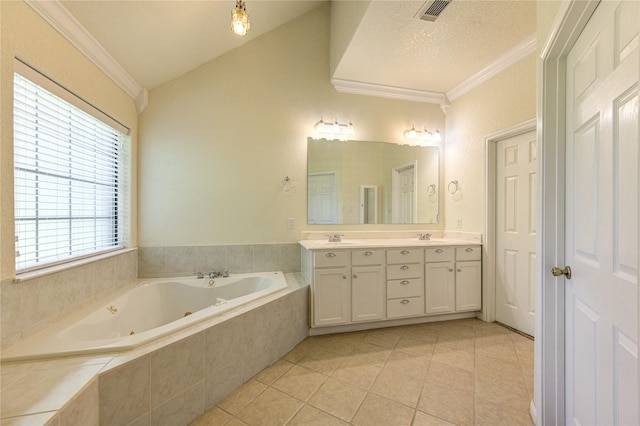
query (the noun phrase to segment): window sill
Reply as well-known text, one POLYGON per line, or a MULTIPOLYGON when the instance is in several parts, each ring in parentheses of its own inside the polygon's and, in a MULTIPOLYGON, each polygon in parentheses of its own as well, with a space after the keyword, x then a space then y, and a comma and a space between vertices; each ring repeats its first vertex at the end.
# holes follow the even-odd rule
POLYGON ((32 271, 21 273, 17 273, 13 281, 14 283, 18 283, 42 277, 89 264, 97 261, 124 254, 138 249, 136 248, 122 248, 119 249, 93 256, 71 261, 66 263, 56 265, 32 271))

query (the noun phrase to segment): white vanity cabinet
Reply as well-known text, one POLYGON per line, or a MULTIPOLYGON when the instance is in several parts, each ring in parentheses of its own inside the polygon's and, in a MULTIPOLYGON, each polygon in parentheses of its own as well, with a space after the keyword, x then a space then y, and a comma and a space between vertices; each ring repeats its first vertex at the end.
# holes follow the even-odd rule
POLYGON ((387 318, 398 318, 424 315, 424 278, 423 280, 424 248, 399 248, 387 249, 387 318))
POLYGON ((481 304, 482 300, 481 293, 482 272, 481 259, 481 246, 469 246, 465 247, 456 247, 455 277, 456 289, 456 299, 455 304, 457 312, 470 311, 477 311, 481 309, 481 304))
POLYGON ((351 322, 351 281, 350 277, 351 255, 350 251, 313 251, 313 292, 312 317, 314 326, 321 326, 345 324, 351 322))
POLYGON ((354 322, 380 320, 384 320, 386 316, 385 267, 385 249, 363 249, 351 251, 351 320, 354 322))
POLYGON ((326 244, 305 244, 302 250, 302 272, 311 284, 310 318, 312 328, 319 328, 313 334, 322 334, 333 329, 345 331, 357 330, 394 324, 416 323, 431 315, 439 320, 472 317, 474 311, 481 310, 481 244, 462 245, 458 242, 449 244, 421 246, 393 246, 378 242, 374 244, 343 247, 352 243, 344 243, 342 247, 326 248, 326 244))
POLYGON ((456 311, 455 300, 456 289, 455 276, 455 248, 451 247, 436 247, 425 249, 425 290, 426 314, 450 313, 456 311))

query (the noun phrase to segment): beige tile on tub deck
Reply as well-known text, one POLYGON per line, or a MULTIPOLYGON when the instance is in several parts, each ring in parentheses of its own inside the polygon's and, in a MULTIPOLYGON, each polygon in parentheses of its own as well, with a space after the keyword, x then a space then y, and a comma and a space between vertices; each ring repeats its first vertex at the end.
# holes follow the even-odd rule
POLYGON ((59 412, 60 425, 97 425, 99 422, 99 407, 98 378, 91 381, 83 390, 59 412))
POLYGON ((119 426, 126 425, 150 411, 150 357, 147 355, 114 368, 99 376, 100 415, 101 426, 119 426))
POLYGON ((189 423, 199 417, 204 413, 204 379, 197 384, 151 411, 150 421, 152 426, 161 426, 184 425, 189 423))
POLYGON ((1 397, 2 417, 11 417, 61 409, 71 397, 87 385, 98 372, 102 366, 98 364, 80 367, 74 366, 55 369, 40 370, 36 369, 29 372, 21 379, 14 382, 3 389, 1 397))
POLYGON ((204 369, 204 331, 153 352, 150 356, 151 386, 151 409, 158 407, 197 383, 204 380, 205 376, 204 369))
POLYGON ((31 426, 35 425, 54 426, 60 426, 59 418, 56 411, 51 411, 24 416, 6 418, 2 418, 1 424, 4 426, 31 426))

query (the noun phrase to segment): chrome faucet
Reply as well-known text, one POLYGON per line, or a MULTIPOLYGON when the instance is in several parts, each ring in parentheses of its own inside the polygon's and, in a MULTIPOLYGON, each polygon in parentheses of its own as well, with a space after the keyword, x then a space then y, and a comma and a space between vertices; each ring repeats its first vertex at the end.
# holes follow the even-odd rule
POLYGON ((202 279, 204 278, 204 274, 202 272, 198 272, 196 273, 195 274, 197 279, 202 279))
POLYGON ((430 240, 431 236, 431 233, 420 233, 418 234, 419 240, 430 240))
POLYGON ((208 277, 211 279, 221 277, 225 278, 230 276, 230 271, 219 272, 217 271, 212 271, 208 273, 208 277))
POLYGON ((329 243, 330 242, 341 242, 341 237, 344 235, 338 234, 335 234, 331 235, 327 235, 329 243))

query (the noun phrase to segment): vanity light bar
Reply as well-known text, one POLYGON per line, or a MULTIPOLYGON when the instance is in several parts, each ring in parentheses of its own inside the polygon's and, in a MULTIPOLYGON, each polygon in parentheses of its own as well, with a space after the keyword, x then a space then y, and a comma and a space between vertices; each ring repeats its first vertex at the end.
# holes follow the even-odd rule
POLYGON ((423 131, 417 130, 412 125, 411 129, 408 129, 403 132, 403 136, 408 140, 413 141, 429 142, 434 143, 438 143, 442 140, 440 132, 436 128, 435 132, 431 132, 426 129, 426 127, 423 131))
POLYGON ((335 118, 333 122, 325 122, 321 116, 321 120, 314 125, 314 130, 316 134, 316 139, 322 139, 333 140, 338 139, 343 140, 355 134, 355 129, 350 119, 347 124, 339 123, 335 118))

